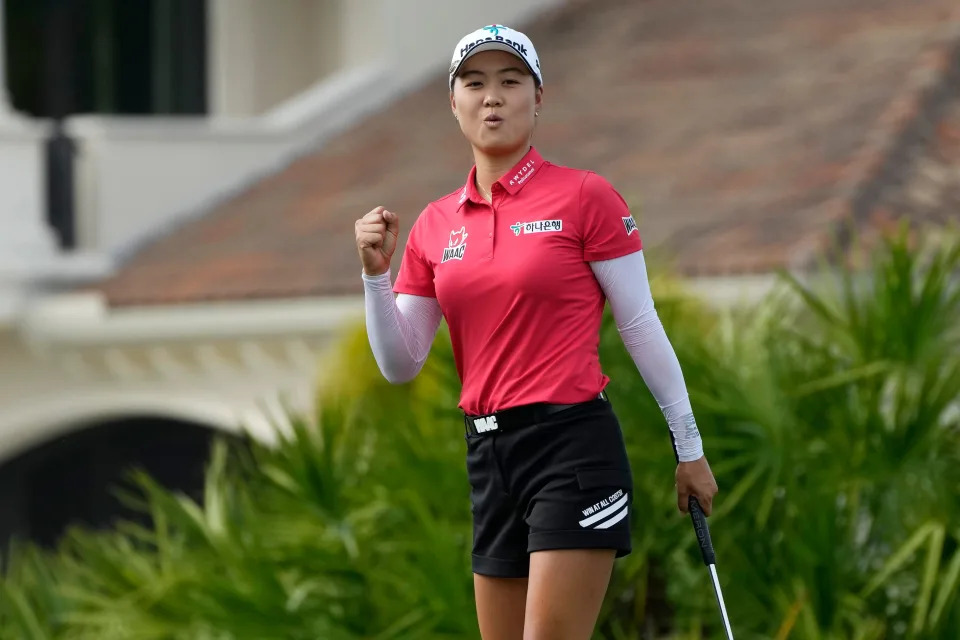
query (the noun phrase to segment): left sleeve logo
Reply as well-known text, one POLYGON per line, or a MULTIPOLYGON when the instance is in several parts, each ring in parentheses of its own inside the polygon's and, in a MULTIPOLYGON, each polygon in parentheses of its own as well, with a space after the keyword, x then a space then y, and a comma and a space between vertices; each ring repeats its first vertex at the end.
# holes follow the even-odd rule
POLYGON ((632 216, 628 216, 621 218, 626 230, 627 235, 629 235, 635 231, 639 231, 636 222, 632 216))

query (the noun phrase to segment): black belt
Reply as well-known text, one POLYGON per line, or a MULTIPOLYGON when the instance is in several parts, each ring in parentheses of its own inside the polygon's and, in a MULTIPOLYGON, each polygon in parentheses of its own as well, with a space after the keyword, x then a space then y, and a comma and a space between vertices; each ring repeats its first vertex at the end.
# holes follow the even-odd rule
MULTIPOLYGON (((552 415, 573 407, 588 403, 563 404, 537 403, 508 408, 491 414, 481 416, 475 416, 465 415, 465 425, 467 434, 474 435, 483 435, 511 431, 526 426, 542 422, 552 415)), ((600 391, 597 397, 587 402, 608 401, 605 392, 600 391)))

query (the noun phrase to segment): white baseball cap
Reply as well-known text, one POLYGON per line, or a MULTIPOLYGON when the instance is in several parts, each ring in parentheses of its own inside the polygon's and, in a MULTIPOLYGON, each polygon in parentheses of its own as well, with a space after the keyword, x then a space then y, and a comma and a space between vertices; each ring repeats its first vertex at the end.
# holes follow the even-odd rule
POLYGON ((523 33, 502 25, 492 24, 481 28, 463 37, 454 49, 449 72, 449 85, 451 89, 461 66, 471 56, 482 51, 493 50, 501 50, 514 54, 523 61, 534 77, 538 85, 542 85, 543 81, 538 55, 531 40, 523 33))

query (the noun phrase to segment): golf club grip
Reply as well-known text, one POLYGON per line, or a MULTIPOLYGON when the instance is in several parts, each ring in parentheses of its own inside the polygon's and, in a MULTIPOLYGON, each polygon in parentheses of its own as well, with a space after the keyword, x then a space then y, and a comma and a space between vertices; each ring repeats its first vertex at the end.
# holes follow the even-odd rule
POLYGON ((688 504, 690 514, 701 551, 705 565, 717 564, 714 550, 706 517, 699 502, 695 496, 690 496, 688 504))

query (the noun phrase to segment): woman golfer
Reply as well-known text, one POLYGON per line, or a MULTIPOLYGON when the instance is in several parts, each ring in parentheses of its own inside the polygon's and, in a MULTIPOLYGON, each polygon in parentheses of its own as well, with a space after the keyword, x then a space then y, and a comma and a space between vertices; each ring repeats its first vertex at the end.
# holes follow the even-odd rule
POLYGON ((649 289, 639 231, 623 199, 605 179, 594 173, 551 164, 530 145, 543 100, 543 78, 535 47, 523 33, 492 24, 464 37, 455 48, 449 76, 451 109, 476 161, 463 187, 429 204, 412 225, 395 283, 391 285, 391 262, 400 230, 398 214, 378 206, 355 223, 356 239, 363 268, 367 327, 372 350, 384 376, 393 383, 409 382, 421 370, 441 320, 447 320, 462 388, 460 407, 465 414, 467 463, 474 523, 472 562, 479 627, 484 640, 587 640, 593 632, 616 557, 629 554, 632 477, 618 420, 603 390, 610 379, 602 372, 598 355, 599 329, 605 300, 609 300, 623 342, 666 417, 677 459, 676 482, 679 510, 686 512, 689 495, 695 495, 709 516, 717 486, 704 454, 679 363, 659 320, 649 289))

